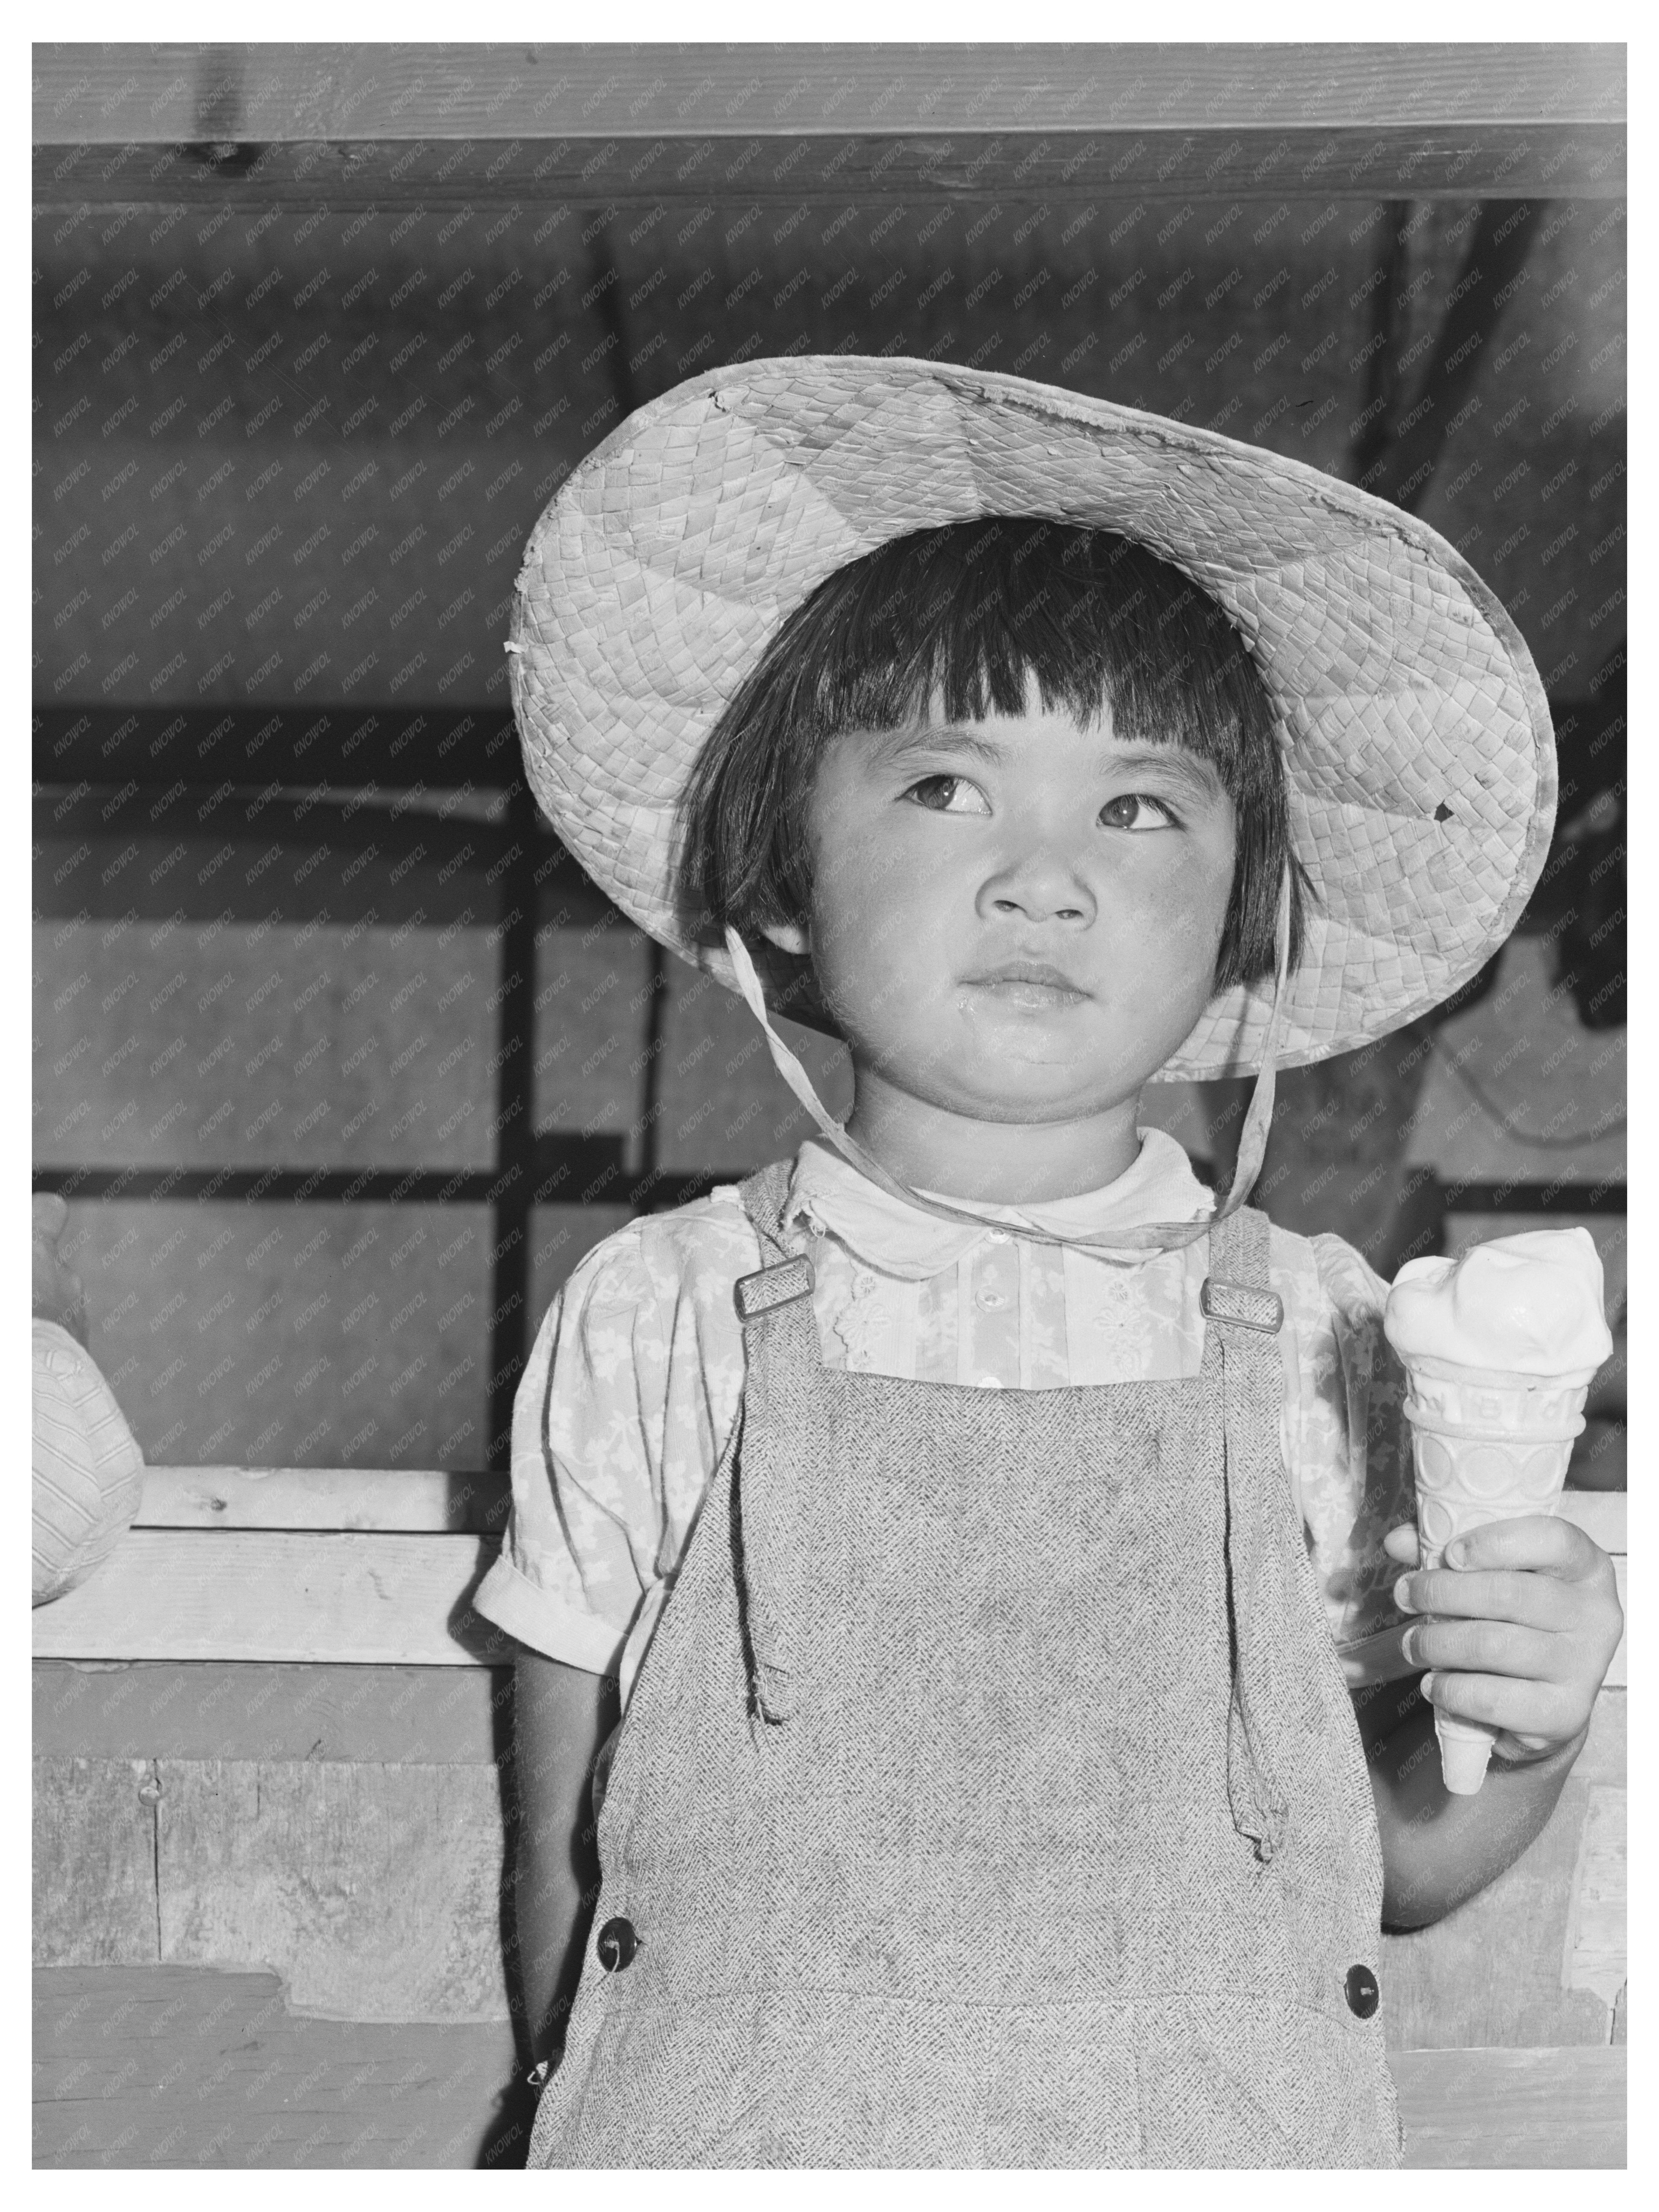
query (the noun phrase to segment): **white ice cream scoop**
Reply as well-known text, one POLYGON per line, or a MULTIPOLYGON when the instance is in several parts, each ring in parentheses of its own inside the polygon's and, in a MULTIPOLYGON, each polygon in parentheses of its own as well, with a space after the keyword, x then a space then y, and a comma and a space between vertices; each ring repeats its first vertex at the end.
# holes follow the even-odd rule
POLYGON ((1401 1269, 1387 1301, 1383 1325, 1388 1340, 1405 1362, 1426 1357, 1473 1368, 1549 1377, 1596 1369, 1613 1349, 1603 1309, 1603 1280, 1600 1256, 1587 1229, 1525 1232, 1475 1245, 1455 1260, 1442 1255, 1412 1261, 1401 1269))

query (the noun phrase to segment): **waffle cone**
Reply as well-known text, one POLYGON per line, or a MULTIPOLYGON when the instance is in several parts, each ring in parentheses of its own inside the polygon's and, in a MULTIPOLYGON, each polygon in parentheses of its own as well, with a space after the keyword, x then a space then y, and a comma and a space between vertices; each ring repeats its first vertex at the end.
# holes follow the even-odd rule
MULTIPOLYGON (((1564 1484, 1574 1441, 1583 1427, 1583 1409, 1590 1375, 1546 1378, 1455 1367, 1446 1361, 1407 1362, 1412 1388, 1405 1409, 1413 1428, 1419 1555, 1424 1567, 1437 1568, 1453 1539, 1487 1522, 1553 1511, 1564 1484)), ((1497 1731, 1480 1723, 1435 1713, 1444 1784, 1450 1794, 1475 1795, 1481 1786, 1497 1731)))
POLYGON ((1443 1783, 1449 1795, 1477 1795, 1484 1779, 1497 1732, 1485 1724, 1436 1712, 1436 1733, 1440 1749, 1443 1783))
POLYGON ((1581 1416, 1587 1389, 1598 1369, 1593 1367, 1549 1376, 1468 1366, 1430 1356, 1419 1354, 1405 1361, 1412 1390, 1407 1411, 1433 1425, 1450 1425, 1458 1432, 1495 1437, 1577 1435, 1583 1425, 1581 1416))

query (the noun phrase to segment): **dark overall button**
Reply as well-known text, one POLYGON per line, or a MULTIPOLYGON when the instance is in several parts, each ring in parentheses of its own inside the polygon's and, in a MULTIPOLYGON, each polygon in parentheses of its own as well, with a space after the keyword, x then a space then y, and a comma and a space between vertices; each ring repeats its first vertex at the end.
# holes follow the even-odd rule
POLYGON ((1352 2012, 1359 2019, 1369 2019, 1376 2012, 1380 1999, 1379 1986, 1374 1972, 1366 1965, 1356 1964, 1348 1970, 1345 1985, 1346 2000, 1352 2012))
MULTIPOLYGON (((606 1922, 599 1933, 596 1948, 599 1962, 605 1972, 613 1973, 626 1968, 632 1961, 637 1951, 638 1939, 633 1924, 628 1918, 617 1917, 606 1922)), ((1371 2002, 1375 2004, 1375 1983, 1371 2002)), ((1350 1976, 1351 1993, 1353 1978, 1350 1976)))

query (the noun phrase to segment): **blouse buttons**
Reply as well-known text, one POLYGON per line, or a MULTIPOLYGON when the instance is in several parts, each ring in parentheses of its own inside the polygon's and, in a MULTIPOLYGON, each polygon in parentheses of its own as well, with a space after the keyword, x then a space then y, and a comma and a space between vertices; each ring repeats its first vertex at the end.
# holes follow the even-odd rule
POLYGON ((976 1295, 976 1303, 981 1309, 987 1310, 997 1310, 1006 1308, 1010 1301, 1005 1294, 993 1288, 987 1287, 980 1290, 976 1295))
POLYGON ((994 1245, 1006 1245, 1011 1242, 1011 1233, 1000 1228, 993 1227, 987 1231, 987 1241, 994 1245))

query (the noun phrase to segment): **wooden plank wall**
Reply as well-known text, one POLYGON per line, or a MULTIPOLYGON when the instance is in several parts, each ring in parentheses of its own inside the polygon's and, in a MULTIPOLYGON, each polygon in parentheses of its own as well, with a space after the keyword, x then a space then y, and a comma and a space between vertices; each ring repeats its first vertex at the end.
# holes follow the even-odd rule
MULTIPOLYGON (((511 1676, 463 1601, 504 1504, 501 1481, 425 1473, 154 1469, 143 1519, 112 1567, 135 1564, 35 1615, 37 2162, 170 2162, 185 2141, 205 2162, 381 2163, 507 2162, 528 2115, 513 2073, 511 1676), (122 2084, 91 2134, 85 2010, 118 1998, 118 2027, 97 2049, 122 2084), (237 1602, 210 1612, 193 1594, 222 1579, 237 1602), (373 1589, 384 1613, 365 1631, 353 1611, 373 1589), (407 2128, 380 2108, 402 2093, 410 2097, 407 2128), (371 1571, 333 1561, 377 1546, 371 1571), (247 1546, 254 1570, 221 1567, 247 1546), (362 2098, 337 2078, 343 2052, 362 2098), (398 1564, 425 1551, 431 1573, 398 1564)), ((1434 1928, 1382 1939, 1378 1968, 1413 2161, 1424 2164, 1620 2161, 1622 2072, 1628 2025, 1624 1926, 1626 1730, 1623 1650, 1596 1708, 1589 1741, 1545 1832, 1507 1874, 1434 1928)), ((1561 1508, 1624 1562, 1624 1498, 1569 1492, 1561 1508)))

